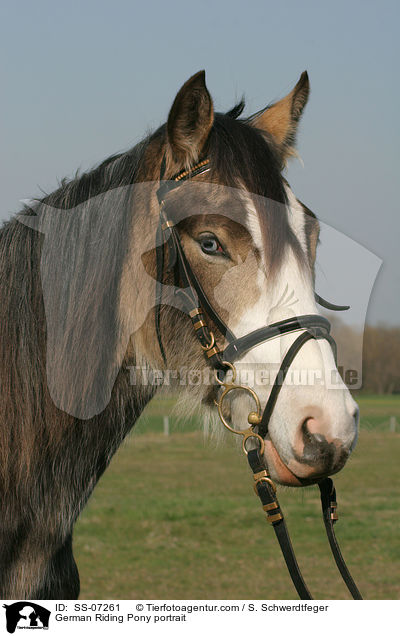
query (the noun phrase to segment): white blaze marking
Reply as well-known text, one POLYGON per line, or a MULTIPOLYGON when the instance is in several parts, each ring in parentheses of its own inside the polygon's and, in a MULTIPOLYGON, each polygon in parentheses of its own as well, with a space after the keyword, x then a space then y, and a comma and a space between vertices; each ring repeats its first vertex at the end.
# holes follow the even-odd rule
MULTIPOLYGON (((257 212, 248 196, 244 201, 247 213, 247 225, 255 245, 260 252, 264 265, 258 272, 259 297, 255 304, 246 310, 236 325, 232 325, 236 336, 241 337, 256 329, 284 319, 305 314, 318 314, 314 293, 311 271, 299 261, 288 244, 279 270, 272 284, 265 275, 268 270, 257 212)), ((347 443, 354 433, 350 412, 354 404, 346 387, 342 382, 337 390, 328 390, 324 383, 317 382, 310 386, 303 386, 289 381, 283 386, 271 419, 269 430, 272 439, 281 455, 290 460, 296 432, 302 418, 307 417, 309 407, 315 405, 321 408, 329 424, 331 436, 347 443)), ((336 367, 330 345, 326 340, 312 341, 307 342, 297 354, 291 366, 291 371, 299 373, 303 370, 309 371, 310 378, 333 373, 336 367)), ((236 366, 240 367, 240 362, 267 368, 273 362, 275 375, 284 356, 291 344, 296 340, 300 332, 293 332, 258 345, 243 356, 236 366)), ((288 187, 287 194, 289 204, 287 208, 288 222, 306 256, 307 242, 305 232, 305 212, 288 187)), ((242 429, 248 426, 246 414, 247 400, 236 400, 232 414, 235 426, 242 429)), ((266 384, 254 387, 264 406, 268 398, 274 377, 266 384)))

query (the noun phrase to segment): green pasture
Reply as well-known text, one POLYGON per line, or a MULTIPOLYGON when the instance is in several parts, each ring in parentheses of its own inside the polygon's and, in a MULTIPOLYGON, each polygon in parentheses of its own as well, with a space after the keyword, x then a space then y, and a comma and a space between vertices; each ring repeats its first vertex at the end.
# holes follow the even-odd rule
MULTIPOLYGON (((98 485, 75 530, 74 550, 81 577, 81 599, 285 599, 296 598, 272 529, 266 521, 258 499, 253 494, 251 476, 244 457, 233 439, 228 437, 219 445, 205 439, 196 420, 174 425, 174 418, 170 416, 171 432, 168 437, 163 434, 162 415, 171 414, 173 400, 157 399, 149 405, 138 424, 136 431, 126 440, 98 485)), ((400 547, 399 532, 400 488, 399 477, 400 437, 400 396, 364 396, 359 399, 362 414, 360 438, 356 449, 344 470, 335 477, 339 506, 339 519, 336 530, 346 562, 366 599, 400 599, 400 547), (397 417, 396 433, 389 430, 390 416, 397 417)), ((314 596, 320 599, 345 599, 349 596, 331 557, 320 513, 317 487, 303 489, 280 489, 279 497, 284 510, 300 565, 314 596)))

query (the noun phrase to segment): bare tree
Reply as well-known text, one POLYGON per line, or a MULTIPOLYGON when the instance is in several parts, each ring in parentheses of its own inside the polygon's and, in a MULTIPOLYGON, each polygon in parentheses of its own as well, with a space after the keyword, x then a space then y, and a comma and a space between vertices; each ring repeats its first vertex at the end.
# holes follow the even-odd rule
POLYGON ((338 345, 338 364, 345 382, 352 388, 348 378, 352 375, 348 371, 354 370, 359 373, 362 365, 362 389, 368 392, 383 394, 390 394, 400 392, 400 327, 391 327, 386 325, 366 326, 364 332, 359 328, 346 325, 339 317, 329 317, 332 324, 332 333, 338 345))

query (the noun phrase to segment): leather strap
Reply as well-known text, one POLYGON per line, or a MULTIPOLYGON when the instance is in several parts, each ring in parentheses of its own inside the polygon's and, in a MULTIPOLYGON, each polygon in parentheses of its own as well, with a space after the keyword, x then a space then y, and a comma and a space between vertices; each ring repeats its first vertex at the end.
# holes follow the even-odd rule
MULTIPOLYGON (((291 578, 301 600, 312 600, 312 597, 302 576, 293 548, 285 521, 274 488, 267 479, 262 477, 260 481, 256 481, 255 488, 268 518, 270 519, 277 538, 291 578)), ((259 455, 258 449, 249 451, 247 456, 250 467, 255 475, 259 474, 265 471, 265 466, 259 455)))
MULTIPOLYGON (((275 489, 268 477, 260 476, 257 481, 256 477, 268 472, 263 461, 260 457, 258 449, 248 451, 248 461, 256 480, 255 489, 260 499, 267 516, 273 527, 294 586, 301 600, 313 600, 310 592, 302 576, 293 548, 283 514, 282 510, 279 504, 275 489)), ((337 519, 337 512, 336 493, 331 478, 326 478, 318 484, 321 492, 321 501, 323 518, 331 550, 340 573, 354 600, 362 600, 362 597, 344 561, 333 527, 337 519)))
POLYGON ((224 360, 233 362, 241 357, 250 350, 260 344, 275 337, 281 336, 287 333, 305 329, 313 329, 324 330, 324 335, 329 334, 330 328, 330 323, 326 318, 317 314, 308 314, 297 316, 277 322, 253 331, 240 338, 236 338, 224 349, 224 360))
MULTIPOLYGON (((168 269, 175 269, 175 294, 180 297, 183 309, 193 318, 192 314, 197 312, 199 316, 205 311, 221 333, 230 343, 235 337, 208 300, 201 284, 188 262, 181 243, 179 233, 174 225, 166 216, 164 209, 164 198, 172 190, 178 187, 183 181, 209 170, 209 160, 203 160, 189 171, 182 171, 167 181, 161 181, 165 173, 166 163, 165 154, 161 163, 160 176, 160 184, 156 194, 160 205, 160 216, 156 239, 156 293, 155 324, 157 337, 164 362, 166 362, 166 358, 162 340, 160 315, 161 317, 162 288, 164 277, 165 241, 168 247, 169 258, 168 269)), ((220 351, 216 346, 208 351, 208 346, 212 342, 210 332, 206 324, 195 332, 205 352, 211 365, 222 372, 226 368, 223 363, 220 351)))
POLYGON ((282 388, 286 376, 290 366, 294 358, 302 346, 309 340, 313 339, 315 336, 309 332, 303 332, 295 341, 291 346, 285 356, 282 362, 276 377, 266 405, 264 409, 261 422, 258 428, 258 433, 263 439, 267 435, 269 422, 279 394, 282 388))
POLYGON ((322 510, 324 523, 332 553, 341 576, 352 596, 356 600, 363 600, 361 595, 347 567, 342 555, 334 530, 334 524, 338 519, 337 511, 336 492, 332 479, 326 478, 318 484, 320 490, 322 510))
POLYGON ((327 309, 333 311, 345 311, 351 308, 349 307, 351 306, 345 305, 347 306, 337 305, 326 300, 316 293, 314 293, 315 298, 318 304, 327 309))

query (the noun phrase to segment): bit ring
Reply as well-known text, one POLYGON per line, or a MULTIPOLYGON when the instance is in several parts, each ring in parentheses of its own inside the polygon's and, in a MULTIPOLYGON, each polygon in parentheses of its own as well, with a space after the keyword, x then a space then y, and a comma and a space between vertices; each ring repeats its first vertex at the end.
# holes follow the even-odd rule
MULTIPOLYGON (((223 364, 229 368, 232 372, 232 379, 230 384, 234 384, 236 380, 236 369, 233 364, 227 361, 224 361, 223 364)), ((226 382, 219 379, 218 376, 218 372, 217 368, 214 372, 214 376, 217 383, 222 386, 226 386, 226 382)))
POLYGON ((224 387, 225 388, 217 404, 219 416, 224 426, 232 433, 243 436, 243 443, 242 441, 243 450, 247 456, 248 452, 246 448, 246 443, 249 438, 252 437, 256 438, 260 444, 260 451, 263 455, 265 445, 262 437, 253 431, 253 427, 243 430, 236 430, 228 423, 223 414, 222 409, 224 399, 231 391, 240 389, 245 391, 256 401, 256 411, 259 416, 261 412, 260 400, 254 390, 247 386, 230 384, 224 387))
POLYGON ((215 337, 213 332, 210 332, 210 336, 211 340, 209 344, 205 345, 205 346, 200 344, 201 348, 205 351, 208 351, 212 349, 215 344, 215 337))

